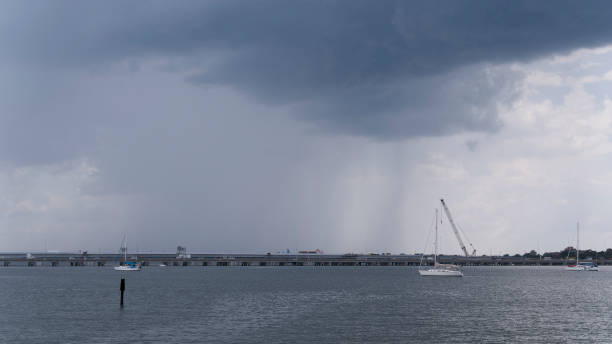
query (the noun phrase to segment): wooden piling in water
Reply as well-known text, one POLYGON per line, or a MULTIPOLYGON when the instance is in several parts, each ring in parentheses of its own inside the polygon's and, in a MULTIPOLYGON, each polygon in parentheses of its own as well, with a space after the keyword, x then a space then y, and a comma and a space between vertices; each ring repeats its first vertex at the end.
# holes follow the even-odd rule
POLYGON ((123 307, 124 305, 124 300, 125 282, 125 278, 121 278, 120 289, 121 296, 120 297, 120 307, 123 307))

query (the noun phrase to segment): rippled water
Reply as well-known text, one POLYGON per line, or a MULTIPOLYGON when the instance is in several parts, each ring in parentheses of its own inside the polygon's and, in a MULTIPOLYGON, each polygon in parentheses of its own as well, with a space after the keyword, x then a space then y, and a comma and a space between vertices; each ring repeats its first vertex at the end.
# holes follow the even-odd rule
POLYGON ((126 308, 119 309, 119 291, 120 273, 108 268, 0 268, 0 342, 5 343, 367 343, 501 343, 612 342, 612 290, 612 268, 605 267, 599 272, 566 272, 560 267, 476 267, 464 269, 465 278, 429 278, 419 276, 413 267, 153 267, 127 274, 126 308))

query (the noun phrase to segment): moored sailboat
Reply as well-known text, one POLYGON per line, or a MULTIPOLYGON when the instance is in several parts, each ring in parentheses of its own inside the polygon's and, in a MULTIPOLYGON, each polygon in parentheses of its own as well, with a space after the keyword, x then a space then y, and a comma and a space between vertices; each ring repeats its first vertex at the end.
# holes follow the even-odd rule
POLYGON ((463 273, 460 271, 459 266, 450 264, 440 264, 437 262, 438 250, 438 209, 435 210, 435 225, 434 258, 434 266, 430 268, 418 271, 421 276, 435 276, 458 277, 462 277, 463 273))
MULTIPOLYGON (((580 254, 579 245, 579 223, 577 223, 577 233, 576 256, 576 264, 568 264, 568 266, 564 269, 567 271, 599 271, 599 269, 596 263, 590 262, 585 262, 581 263, 579 259, 580 254)), ((569 257, 569 253, 568 251, 568 255, 569 257)))
POLYGON ((137 262, 128 261, 127 258, 127 238, 128 237, 124 236, 120 250, 124 257, 123 261, 119 266, 115 266, 113 270, 120 271, 140 271, 141 267, 139 263, 137 262))

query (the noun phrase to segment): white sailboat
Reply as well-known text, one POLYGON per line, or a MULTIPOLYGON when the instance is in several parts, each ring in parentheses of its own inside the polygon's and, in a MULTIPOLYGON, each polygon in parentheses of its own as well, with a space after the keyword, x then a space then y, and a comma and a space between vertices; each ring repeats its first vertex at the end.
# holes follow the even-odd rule
POLYGON ((140 264, 136 262, 132 262, 127 260, 127 238, 128 237, 124 236, 120 250, 123 254, 124 255, 124 259, 122 263, 118 266, 114 266, 114 270, 119 271, 138 271, 142 270, 140 264))
MULTIPOLYGON (((568 271, 599 271, 597 264, 596 264, 592 262, 585 262, 581 263, 579 260, 579 223, 577 223, 577 235, 576 260, 576 264, 574 265, 568 265, 565 270, 568 271)), ((568 255, 569 257, 569 252, 568 255)))
POLYGON ((459 266, 455 265, 447 264, 440 264, 437 262, 438 248, 438 209, 436 209, 435 212, 436 225, 435 225, 434 258, 434 267, 423 270, 419 269, 419 274, 422 276, 434 276, 457 277, 462 277, 463 273, 460 271, 459 266))

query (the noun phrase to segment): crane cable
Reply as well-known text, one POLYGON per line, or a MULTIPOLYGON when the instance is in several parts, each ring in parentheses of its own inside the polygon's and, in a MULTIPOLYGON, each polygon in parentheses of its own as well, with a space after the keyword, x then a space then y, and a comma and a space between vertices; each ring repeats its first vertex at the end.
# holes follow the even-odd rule
POLYGON ((467 235, 463 230, 457 223, 456 225, 460 231, 467 241, 469 245, 472 249, 472 254, 471 254, 473 257, 476 251, 476 250, 471 242, 471 241, 467 235))

